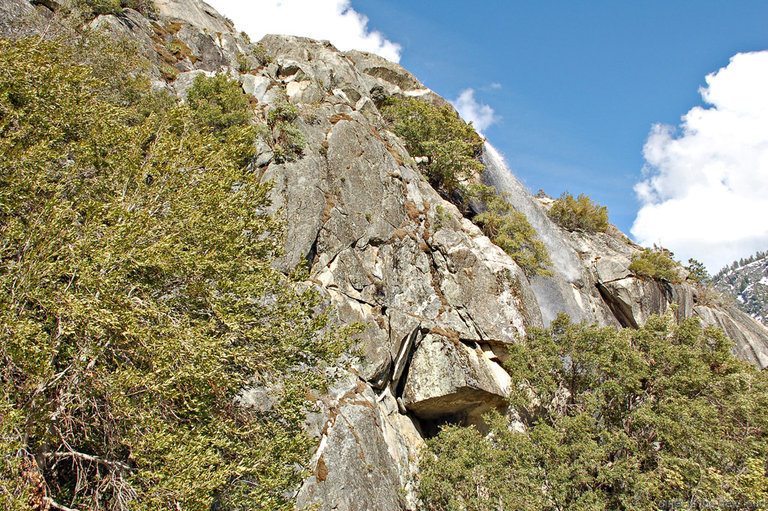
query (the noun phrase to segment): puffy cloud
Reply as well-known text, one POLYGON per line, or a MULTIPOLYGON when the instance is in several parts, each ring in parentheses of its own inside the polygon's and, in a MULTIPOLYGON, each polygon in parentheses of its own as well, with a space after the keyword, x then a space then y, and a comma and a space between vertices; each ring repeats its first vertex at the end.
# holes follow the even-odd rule
POLYGON ((472 122, 476 130, 483 131, 498 120, 493 109, 489 106, 478 102, 474 96, 474 89, 469 88, 462 91, 457 99, 451 101, 451 103, 466 122, 472 122))
POLYGON ((243 30, 256 42, 267 34, 286 34, 302 36, 323 40, 329 40, 340 50, 356 49, 375 53, 395 62, 399 62, 401 49, 400 45, 386 39, 381 32, 371 30, 367 27, 369 19, 352 8, 349 0, 261 0, 257 2, 241 0, 206 0, 217 10, 234 21, 237 28, 243 30))
POLYGON ((644 180, 634 187, 642 205, 630 231, 641 244, 659 243, 675 252, 677 257, 685 261, 690 257, 701 260, 713 272, 732 261, 768 247, 768 51, 736 54, 727 66, 706 77, 706 86, 699 91, 708 108, 697 106, 684 115, 679 129, 666 125, 654 125, 644 147, 644 180))

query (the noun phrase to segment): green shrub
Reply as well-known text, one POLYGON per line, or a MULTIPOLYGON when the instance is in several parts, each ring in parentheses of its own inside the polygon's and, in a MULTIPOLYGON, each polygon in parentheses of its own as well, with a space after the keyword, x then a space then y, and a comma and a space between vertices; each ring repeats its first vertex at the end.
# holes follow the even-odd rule
POLYGON ((670 252, 662 248, 645 249, 633 256, 629 269, 634 274, 642 277, 646 277, 658 280, 664 280, 673 283, 677 283, 681 281, 680 271, 680 265, 671 256, 670 252))
POLYGON ((643 510, 668 509, 673 500, 694 508, 726 500, 743 509, 768 497, 766 466, 768 450, 768 376, 730 354, 731 345, 720 330, 702 328, 695 318, 678 323, 671 316, 653 317, 639 330, 572 325, 561 315, 548 330, 534 330, 524 343, 512 346, 506 366, 512 379, 511 403, 518 411, 524 430, 509 428, 509 419, 497 413, 488 418, 490 434, 484 437, 473 427, 444 427, 435 438, 429 440, 420 460, 419 492, 423 510, 569 509, 620 509, 643 510))
POLYGON ((273 148, 274 158, 277 163, 295 160, 301 156, 306 146, 306 139, 299 129, 294 125, 284 121, 280 121, 275 126, 273 130, 275 141, 273 148))
POLYGON ((276 105, 267 115, 267 122, 270 127, 274 128, 279 122, 290 123, 297 119, 298 115, 293 105, 286 101, 276 105))
POLYGON ((249 48, 246 52, 238 55, 238 69, 241 74, 250 73, 254 67, 258 67, 269 64, 273 61, 273 57, 269 56, 265 48, 258 44, 254 44, 250 43, 250 38, 244 32, 240 34, 243 35, 249 48))
POLYGON ((158 14, 157 8, 152 0, 120 0, 121 7, 125 8, 129 8, 137 11, 146 17, 155 18, 158 14))
POLYGON ((83 11, 91 13, 95 15, 118 14, 122 11, 120 0, 76 0, 76 3, 83 11))
POLYGON ((276 105, 267 115, 267 124, 271 129, 272 147, 274 158, 277 163, 281 163, 294 160, 301 156, 306 146, 306 140, 304 136, 298 128, 293 122, 298 118, 298 114, 294 106, 285 101, 276 105))
POLYGON ((294 509, 286 494, 301 483, 313 444, 302 432, 307 392, 324 386, 317 364, 330 363, 347 344, 328 324, 328 316, 312 314, 320 299, 314 292, 302 290, 270 265, 281 250, 281 223, 267 214, 269 188, 243 166, 252 153, 258 129, 251 122, 243 92, 223 76, 198 79, 184 105, 167 95, 149 93, 149 80, 119 81, 136 70, 102 74, 105 68, 119 71, 127 56, 121 52, 99 54, 100 60, 112 59, 113 66, 81 65, 80 42, 23 39, 12 42, 0 41, 0 241, 0 461, 0 509, 26 509, 30 498, 43 510, 42 497, 76 509, 294 509), (235 397, 248 385, 274 385, 276 401, 269 411, 248 410, 235 405, 235 397))
POLYGON ((251 48, 251 54, 256 58, 264 65, 268 65, 274 60, 272 56, 269 55, 264 47, 259 44, 253 44, 251 48))
POLYGON ((160 65, 159 70, 163 78, 166 82, 170 82, 174 81, 177 77, 179 73, 178 69, 168 64, 164 63, 160 65))
POLYGON ((237 58, 238 64, 238 69, 239 73, 244 74, 250 73, 252 69, 251 63, 245 54, 239 54, 237 58))
POLYGON ((587 196, 581 193, 576 199, 572 194, 565 192, 560 198, 555 201, 549 213, 550 218, 566 229, 571 230, 583 230, 589 232, 605 232, 608 226, 608 212, 606 206, 601 206, 593 201, 587 196))
POLYGON ((210 78, 202 74, 196 77, 187 95, 187 101, 195 115, 195 119, 198 125, 208 127, 211 133, 216 134, 220 140, 225 141, 228 137, 228 129, 247 126, 254 115, 247 98, 239 84, 224 74, 218 74, 210 78))
POLYGON ((157 10, 152 0, 74 0, 73 5, 74 8, 88 15, 94 16, 103 15, 116 15, 121 13, 124 8, 134 9, 143 15, 151 18, 157 16, 157 10))
POLYGON ((432 186, 448 196, 458 189, 461 181, 477 176, 484 166, 476 159, 482 149, 483 141, 471 125, 464 122, 449 105, 439 108, 426 102, 411 98, 387 97, 381 111, 386 119, 392 123, 393 131, 403 139, 411 156, 428 158, 428 162, 422 166, 422 170, 432 186))
POLYGON ((551 261, 546 247, 528 221, 526 215, 517 211, 501 196, 491 187, 480 185, 471 185, 469 195, 474 199, 484 201, 487 210, 473 218, 473 222, 479 226, 492 242, 504 250, 524 271, 529 276, 551 276, 552 272, 549 268, 551 261))

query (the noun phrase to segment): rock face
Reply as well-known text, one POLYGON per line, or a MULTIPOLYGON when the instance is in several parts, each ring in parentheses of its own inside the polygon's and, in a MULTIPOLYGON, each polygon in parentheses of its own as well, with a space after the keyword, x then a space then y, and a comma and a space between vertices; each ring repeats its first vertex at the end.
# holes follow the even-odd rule
POLYGON ((153 0, 156 7, 162 16, 173 19, 178 19, 212 33, 230 33, 235 31, 233 25, 208 4, 199 0, 153 0))
POLYGON ((41 2, 37 5, 34 5, 27 0, 2 0, 0 3, 0 37, 7 38, 14 38, 39 33, 45 30, 47 18, 51 17, 54 12, 43 5, 47 2, 41 2))
POLYGON ((641 278, 631 273, 629 268, 632 258, 641 248, 612 226, 604 233, 570 232, 560 227, 548 218, 547 211, 553 202, 551 198, 533 198, 509 171, 501 158, 492 146, 487 144, 483 158, 486 168, 483 178, 485 182, 506 193, 507 199, 516 209, 525 213, 552 255, 554 276, 545 278, 539 277, 532 280, 532 287, 546 324, 560 312, 568 313, 574 320, 621 327, 636 328, 643 325, 651 315, 665 313, 672 308, 677 319, 699 317, 704 326, 715 326, 723 329, 735 345, 733 350, 736 355, 762 368, 767 367, 765 354, 768 347, 768 329, 724 300, 711 298, 712 291, 690 282, 674 283, 641 278))
MULTIPOLYGON (((90 24, 117 37, 130 37, 154 64, 154 87, 184 97, 198 74, 225 73, 239 80, 255 107, 255 120, 266 128, 252 169, 273 185, 271 213, 283 216, 286 225, 285 254, 276 264, 287 272, 301 264, 309 270, 309 279, 334 307, 340 323, 361 323, 360 360, 325 396, 316 396, 320 412, 307 418, 307 431, 319 439, 310 474, 296 496, 296 507, 351 511, 417 509, 413 480, 419 448, 439 423, 452 422, 482 426, 481 413, 504 406, 511 382, 500 364, 507 346, 521 340, 532 327, 542 327, 563 311, 580 320, 619 327, 636 327, 675 304, 678 317, 699 316, 704 323, 723 327, 736 343, 736 354, 762 367, 768 364, 768 330, 734 309, 703 304, 693 286, 638 279, 627 268, 638 247, 617 230, 595 234, 567 232, 551 222, 546 213, 547 203, 529 195, 490 147, 485 151, 486 181, 509 194, 515 208, 525 213, 553 255, 554 277, 529 280, 515 262, 429 185, 397 136, 390 132, 376 105, 387 95, 410 95, 440 106, 447 103, 400 66, 361 51, 340 52, 329 43, 290 36, 267 36, 259 43, 272 60, 257 56, 249 42, 225 19, 199 0, 157 0, 161 18, 152 21, 127 8, 120 16, 100 16, 90 24), (268 114, 288 101, 299 113, 294 123, 306 142, 297 158, 281 158, 265 122, 268 114)), ((10 30, 4 16, 37 16, 37 10, 24 0, 0 0, 0 30, 10 30)), ((259 408, 270 392, 244 394, 243 403, 259 408)))
POLYGON ((414 353, 402 394, 402 404, 418 418, 426 421, 443 419, 462 420, 481 425, 481 414, 496 408, 503 407, 510 390, 510 378, 500 365, 478 346, 473 349, 459 341, 437 334, 430 333, 422 339, 414 353))

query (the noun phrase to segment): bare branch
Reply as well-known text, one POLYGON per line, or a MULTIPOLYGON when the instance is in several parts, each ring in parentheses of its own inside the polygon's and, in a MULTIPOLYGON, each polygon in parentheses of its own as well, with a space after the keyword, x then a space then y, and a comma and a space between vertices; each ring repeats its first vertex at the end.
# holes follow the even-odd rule
POLYGON ((48 497, 45 497, 45 502, 49 505, 51 510, 52 509, 62 511, 79 511, 76 509, 67 507, 56 502, 52 499, 48 497))
POLYGON ((131 471, 132 467, 120 462, 107 460, 75 451, 70 451, 66 452, 47 453, 45 457, 62 458, 75 458, 100 464, 109 467, 127 471, 131 471))

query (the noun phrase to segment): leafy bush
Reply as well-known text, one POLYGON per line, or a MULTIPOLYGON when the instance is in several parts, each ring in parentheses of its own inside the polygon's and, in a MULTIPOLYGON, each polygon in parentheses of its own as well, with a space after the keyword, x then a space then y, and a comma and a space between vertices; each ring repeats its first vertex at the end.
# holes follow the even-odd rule
POLYGON ((382 114, 392 123, 394 132, 404 139, 410 155, 416 157, 428 157, 428 162, 421 168, 431 185, 439 191, 450 194, 458 188, 461 181, 475 176, 484 168, 477 158, 482 148, 483 141, 475 131, 471 124, 465 124, 449 105, 439 108, 426 102, 411 98, 388 97, 382 107, 382 114))
POLYGON ((641 277, 647 277, 658 280, 665 280, 669 282, 676 283, 681 281, 679 270, 681 269, 679 264, 671 256, 670 252, 662 248, 654 249, 645 249, 634 255, 628 270, 641 277))
POLYGON ((243 32, 241 34, 244 38, 248 46, 248 50, 244 53, 240 53, 237 58, 238 62, 238 69, 241 74, 250 73, 254 69, 270 63, 273 61, 272 57, 268 55, 266 49, 262 46, 258 44, 251 44, 248 35, 243 32))
POLYGON ((546 247, 528 221, 525 214, 517 211, 501 196, 491 187, 480 185, 471 185, 469 195, 474 199, 484 201, 487 210, 473 218, 473 222, 479 226, 492 242, 504 250, 524 271, 529 276, 551 276, 552 272, 547 268, 552 264, 546 247))
POLYGON ((137 11, 146 17, 152 18, 156 17, 158 13, 157 9, 154 4, 153 0, 120 0, 121 7, 125 8, 129 8, 137 11))
POLYGON ((608 226, 608 212, 606 206, 601 206, 593 201, 587 196, 581 193, 576 199, 572 194, 565 192, 560 198, 555 201, 549 213, 550 218, 566 229, 571 230, 583 230, 589 232, 605 232, 608 226))
POLYGON ((292 123, 299 117, 293 105, 286 101, 275 106, 267 115, 267 123, 272 131, 272 148, 275 160, 278 163, 294 160, 301 156, 306 145, 306 139, 298 128, 292 123))
POLYGON ((94 15, 105 15, 109 14, 113 15, 120 14, 123 8, 131 8, 148 17, 153 17, 157 15, 157 10, 152 0, 75 0, 73 3, 74 7, 87 14, 94 15))
POLYGON ((194 113, 195 119, 198 125, 208 127, 209 132, 216 135, 219 140, 226 141, 229 135, 228 129, 247 126, 253 115, 248 99, 239 84, 223 74, 218 74, 211 78, 201 74, 196 77, 192 88, 188 91, 187 101, 194 113))
POLYGON ((702 329, 695 318, 678 323, 670 316, 653 317, 640 330, 603 328, 574 325, 561 315, 548 330, 533 331, 523 344, 513 346, 506 366, 513 380, 511 403, 518 411, 524 430, 510 428, 508 418, 495 413, 488 418, 491 433, 484 437, 475 428, 445 427, 428 443, 420 461, 420 495, 425 510, 544 509, 622 509, 641 510, 666 509, 673 500, 696 506, 731 500, 739 509, 768 498, 766 467, 768 448, 768 376, 730 354, 730 345, 720 330, 702 329))
POLYGON ((47 499, 80 509, 293 509, 285 494, 299 485, 312 445, 301 429, 308 390, 322 387, 323 375, 313 367, 334 359, 346 343, 327 324, 327 317, 312 315, 318 295, 301 290, 270 266, 281 247, 281 224, 266 213, 269 189, 242 165, 252 156, 257 128, 250 123, 248 104, 236 84, 221 76, 196 81, 185 105, 164 94, 151 94, 148 79, 121 81, 136 70, 120 70, 126 56, 122 52, 98 54, 112 65, 82 65, 81 42, 23 39, 12 43, 0 40, 0 228, 0 453, 0 507, 7 509, 47 508, 47 499), (273 386, 276 400, 271 410, 257 411, 236 406, 235 397, 248 385, 273 386))
POLYGON ((121 4, 120 0, 76 0, 76 5, 84 11, 95 15, 118 14, 121 10, 121 4))
POLYGON ((288 123, 293 122, 298 116, 294 106, 286 101, 276 105, 267 115, 267 122, 269 126, 274 128, 279 122, 288 123))
POLYGON ((274 158, 277 163, 294 160, 301 156, 306 145, 306 139, 299 129, 294 125, 282 121, 277 123, 273 131, 275 138, 275 142, 273 148, 274 158))

